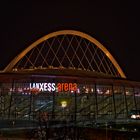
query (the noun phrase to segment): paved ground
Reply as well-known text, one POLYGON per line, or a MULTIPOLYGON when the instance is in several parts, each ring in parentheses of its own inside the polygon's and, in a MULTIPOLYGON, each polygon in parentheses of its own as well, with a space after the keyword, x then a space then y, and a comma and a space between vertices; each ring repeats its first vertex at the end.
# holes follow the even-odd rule
MULTIPOLYGON (((0 140, 29 140, 29 139, 30 138, 26 139, 28 138, 8 138, 0 137, 0 140)), ((36 139, 30 139, 30 140, 38 140, 36 139)))

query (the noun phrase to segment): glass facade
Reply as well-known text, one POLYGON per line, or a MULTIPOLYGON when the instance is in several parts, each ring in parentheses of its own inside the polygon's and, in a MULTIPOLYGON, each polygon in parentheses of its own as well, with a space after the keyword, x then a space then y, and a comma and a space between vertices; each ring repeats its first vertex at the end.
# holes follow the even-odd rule
POLYGON ((127 85, 117 84, 112 83, 106 84, 102 83, 98 83, 94 81, 79 80, 65 79, 66 78, 60 79, 55 79, 49 78, 46 80, 32 80, 25 82, 19 80, 8 83, 5 82, 0 84, 0 120, 29 120, 38 121, 39 119, 55 121, 75 121, 79 125, 90 122, 103 121, 105 122, 118 120, 121 119, 129 119, 131 110, 136 110, 140 109, 140 89, 137 87, 131 87, 127 85))

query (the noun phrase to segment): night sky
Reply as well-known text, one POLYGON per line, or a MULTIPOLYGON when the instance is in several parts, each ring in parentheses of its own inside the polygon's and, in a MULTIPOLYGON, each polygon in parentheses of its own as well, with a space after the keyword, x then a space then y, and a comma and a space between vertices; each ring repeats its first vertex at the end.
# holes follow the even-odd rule
POLYGON ((90 35, 96 39, 106 47, 111 53, 117 61, 122 68, 124 72, 129 79, 140 81, 140 47, 139 43, 140 39, 140 11, 139 4, 126 1, 122 3, 122 2, 118 0, 109 2, 110 1, 103 1, 101 2, 84 0, 72 2, 67 0, 63 1, 60 1, 44 3, 38 2, 40 3, 19 2, 13 3, 15 2, 10 3, 6 2, 0 5, 0 39, 1 43, 0 50, 0 68, 3 69, 15 56, 32 43, 41 37, 51 32, 63 29, 72 29, 81 31, 86 33, 90 35))

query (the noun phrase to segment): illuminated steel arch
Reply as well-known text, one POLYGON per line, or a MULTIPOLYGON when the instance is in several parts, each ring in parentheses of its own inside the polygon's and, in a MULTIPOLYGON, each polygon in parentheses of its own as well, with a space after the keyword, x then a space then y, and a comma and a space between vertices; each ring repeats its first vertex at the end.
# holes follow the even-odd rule
POLYGON ((115 59, 114 58, 108 50, 99 42, 94 38, 89 35, 79 31, 71 30, 64 30, 60 31, 57 31, 49 34, 43 37, 36 41, 24 50, 10 62, 4 70, 4 72, 8 72, 13 71, 15 68, 17 71, 21 69, 42 68, 74 68, 74 69, 95 71, 107 74, 113 75, 113 76, 126 78, 126 77, 122 70, 115 59))

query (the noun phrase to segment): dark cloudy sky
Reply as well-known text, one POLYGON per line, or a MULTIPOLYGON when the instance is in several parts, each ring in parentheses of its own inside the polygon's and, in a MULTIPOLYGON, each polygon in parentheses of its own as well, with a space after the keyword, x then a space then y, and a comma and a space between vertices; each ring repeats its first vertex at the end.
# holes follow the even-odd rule
POLYGON ((14 2, 10 3, 8 2, 0 5, 0 38, 1 42, 0 51, 0 69, 4 68, 17 54, 39 38, 51 32, 63 29, 73 29, 81 31, 89 34, 95 38, 105 46, 112 54, 118 62, 122 68, 128 78, 131 79, 140 81, 140 47, 139 43, 140 39, 140 11, 139 4, 132 1, 122 1, 124 2, 118 0, 114 1, 93 1, 84 0, 72 2, 67 0, 63 1, 59 1, 49 1, 45 3, 37 2, 39 3, 23 2, 14 2))

